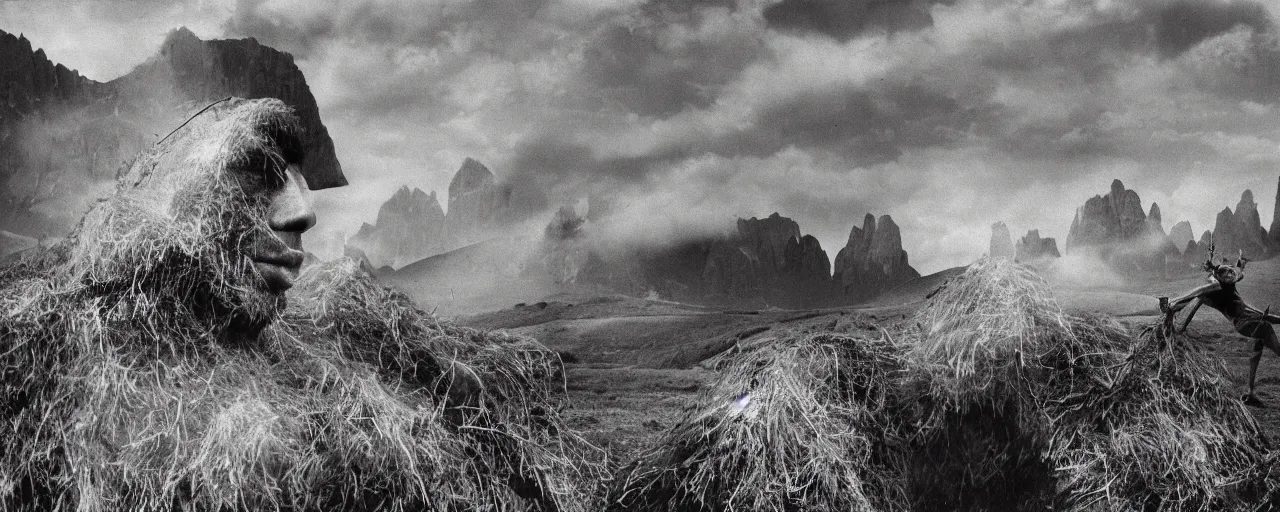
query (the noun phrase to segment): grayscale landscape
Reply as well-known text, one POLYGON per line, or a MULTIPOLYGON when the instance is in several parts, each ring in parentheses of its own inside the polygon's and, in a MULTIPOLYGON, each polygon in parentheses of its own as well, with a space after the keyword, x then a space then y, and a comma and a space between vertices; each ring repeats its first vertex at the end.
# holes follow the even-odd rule
POLYGON ((614 511, 1273 510, 1280 506, 1280 344, 1266 345, 1280 286, 1280 5, 1256 0, 515 0, 511 1, 71 0, 0 2, 0 437, 0 510, 605 510, 614 511))

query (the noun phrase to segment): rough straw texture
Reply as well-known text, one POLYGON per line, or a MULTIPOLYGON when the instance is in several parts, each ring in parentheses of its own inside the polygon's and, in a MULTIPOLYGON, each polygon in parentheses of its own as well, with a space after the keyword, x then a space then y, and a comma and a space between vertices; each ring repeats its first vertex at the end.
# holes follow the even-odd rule
POLYGON ((1159 326, 1134 333, 1107 317, 1069 317, 1056 305, 1043 282, 1028 269, 1009 262, 983 260, 944 286, 904 329, 882 339, 827 334, 783 336, 730 362, 722 380, 700 397, 698 407, 668 432, 663 442, 620 471, 607 500, 618 510, 1251 510, 1271 498, 1276 483, 1271 456, 1255 421, 1235 396, 1221 361, 1199 348, 1197 340, 1169 333, 1159 326), (729 405, 745 390, 752 399, 744 409, 729 405), (815 464, 828 470, 815 476, 815 464))
POLYGON ((181 510, 585 510, 595 464, 583 459, 592 452, 562 424, 556 412, 563 384, 559 358, 533 340, 449 326, 414 308, 406 297, 378 286, 350 260, 305 270, 287 300, 258 292, 260 279, 241 254, 260 231, 265 207, 225 170, 246 166, 273 169, 283 156, 277 131, 294 129, 296 121, 280 102, 263 100, 231 103, 204 115, 132 164, 115 196, 96 206, 66 243, 0 271, 0 439, 23 441, 0 443, 0 510, 114 511, 181 510))
POLYGON ((877 448, 885 444, 885 410, 900 363, 889 341, 830 334, 789 336, 741 356, 724 370, 724 378, 700 395, 698 408, 687 411, 683 419, 664 435, 663 441, 620 472, 606 499, 610 510, 687 511, 877 510, 902 500, 894 481, 885 481, 877 448))
POLYGON ((960 473, 1007 493, 1009 501, 1000 501, 999 492, 961 504, 1046 505, 1061 510, 1216 510, 1251 507, 1259 498, 1260 469, 1268 460, 1260 427, 1238 399, 1221 360, 1203 350, 1193 338, 1172 334, 1157 324, 1135 334, 1107 317, 1069 317, 1060 311, 1043 281, 1021 265, 999 260, 984 260, 944 287, 917 315, 919 331, 905 335, 912 372, 907 384, 925 387, 927 394, 913 406, 912 417, 923 424, 913 442, 925 447, 987 445, 982 464, 958 460, 954 464, 970 466, 960 473))

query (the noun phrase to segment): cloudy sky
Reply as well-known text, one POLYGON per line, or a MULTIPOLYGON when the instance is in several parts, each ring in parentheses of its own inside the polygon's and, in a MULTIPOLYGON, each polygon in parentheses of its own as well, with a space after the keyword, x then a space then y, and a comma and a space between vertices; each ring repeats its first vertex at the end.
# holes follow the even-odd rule
POLYGON ((900 226, 912 262, 923 274, 970 262, 986 251, 992 221, 1003 220, 1017 236, 1034 227, 1063 244, 1076 207, 1118 178, 1163 209, 1166 230, 1176 220, 1189 220, 1197 233, 1209 228, 1218 209, 1235 205, 1244 189, 1254 190, 1265 225, 1271 220, 1280 168, 1280 3, 1243 0, 509 0, 344 1, 284 0, 89 1, 0 1, 0 29, 23 33, 53 59, 101 81, 123 74, 155 52, 167 31, 184 24, 202 38, 251 37, 294 55, 319 103, 352 186, 316 193, 323 229, 354 231, 401 184, 442 191, 465 157, 476 157, 507 181, 543 188, 555 204, 590 194, 609 194, 636 225, 712 225, 778 211, 797 220, 833 256, 865 213, 890 214, 900 226))

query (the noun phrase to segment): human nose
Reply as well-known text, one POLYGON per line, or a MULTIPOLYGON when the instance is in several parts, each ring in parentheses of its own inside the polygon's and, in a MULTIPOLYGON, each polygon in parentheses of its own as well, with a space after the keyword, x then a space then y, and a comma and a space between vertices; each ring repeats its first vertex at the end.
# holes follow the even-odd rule
POLYGON ((286 175, 287 181, 281 189, 276 194, 272 201, 268 217, 268 225, 273 231, 287 233, 300 234, 312 228, 316 222, 316 215, 310 204, 309 193, 302 176, 296 164, 292 164, 287 168, 286 175))

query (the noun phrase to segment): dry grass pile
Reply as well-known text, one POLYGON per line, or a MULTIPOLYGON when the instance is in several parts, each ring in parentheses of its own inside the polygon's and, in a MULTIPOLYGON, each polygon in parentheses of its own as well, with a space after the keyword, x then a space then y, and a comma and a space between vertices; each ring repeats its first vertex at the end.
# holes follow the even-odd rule
POLYGON ((1264 473, 1270 463, 1266 442, 1255 419, 1239 399, 1238 390, 1229 380, 1222 360, 1206 351, 1196 339, 1167 333, 1157 326, 1134 337, 1127 330, 1105 318, 1074 319, 1068 336, 1062 336, 1040 362, 1046 367, 1041 393, 1042 409, 1051 428, 1044 456, 1055 469, 1063 509, 1219 510, 1252 509, 1265 497, 1264 473))
POLYGON ((620 471, 606 497, 608 510, 688 511, 757 510, 875 510, 902 499, 894 477, 884 473, 877 448, 886 445, 887 430, 885 409, 891 401, 900 365, 896 348, 886 340, 823 333, 819 335, 792 335, 742 355, 725 370, 723 379, 701 393, 696 406, 665 434, 663 442, 620 471))
POLYGON ((54 295, 23 305, 29 295, 10 293, 2 304, 7 311, 25 310, 3 326, 7 350, 0 358, 4 368, 1 436, 26 441, 0 449, 0 486, 5 510, 265 510, 586 510, 597 465, 588 446, 564 426, 557 413, 563 384, 558 356, 531 340, 443 325, 413 307, 403 295, 383 289, 348 261, 305 272, 289 310, 250 346, 144 330, 144 314, 123 323, 92 301, 78 308, 54 295), (180 352, 141 353, 132 349, 145 342, 198 344, 180 352))
POLYGON ((969 407, 989 405, 1020 393, 1029 367, 1034 367, 1043 349, 1044 340, 1065 329, 1068 321, 1045 284, 1031 269, 1003 259, 983 259, 959 276, 948 280, 916 314, 914 320, 917 330, 909 332, 905 340, 906 354, 918 376, 925 377, 929 395, 947 408, 963 411, 969 407))
POLYGON ((1166 332, 1160 325, 1138 333, 1106 317, 1074 317, 1063 314, 1040 279, 1021 266, 984 260, 952 280, 894 338, 896 343, 830 334, 782 338, 729 359, 720 382, 699 399, 699 408, 670 430, 662 443, 621 472, 608 499, 617 510, 1233 510, 1250 509, 1268 499, 1271 459, 1258 425, 1240 402, 1220 360, 1201 348, 1198 340, 1166 332), (849 393, 842 376, 866 376, 856 388, 875 391, 849 393), (752 400, 735 410, 731 399, 745 391, 752 400), (830 469, 818 475, 812 465, 830 469))
POLYGON ((979 261, 962 274, 948 280, 916 314, 910 327, 900 337, 909 369, 903 387, 911 402, 902 404, 906 445, 898 448, 906 460, 901 471, 914 509, 1042 509, 1053 502, 1053 483, 1046 463, 1040 456, 1044 431, 1050 428, 1040 412, 1037 381, 1043 378, 1038 360, 1057 333, 1066 332, 1068 321, 1043 281, 1030 269, 1002 259, 979 261))
POLYGON ((907 487, 922 499, 919 508, 1051 507, 1060 510, 1217 510, 1247 507, 1258 499, 1259 474, 1267 455, 1257 423, 1239 400, 1220 360, 1202 349, 1196 341, 1154 325, 1137 335, 1110 318, 1064 316, 1042 280, 1020 265, 990 260, 977 263, 938 293, 917 315, 918 329, 903 336, 910 369, 907 388, 923 390, 907 409, 918 426, 906 452, 922 454, 921 464, 933 459, 936 468, 919 471, 907 467, 907 487), (932 500, 921 494, 930 489, 945 490, 932 500))
POLYGON ((0 272, 0 439, 21 441, 0 443, 0 510, 131 511, 188 510, 585 510, 595 480, 591 449, 563 425, 557 413, 563 383, 558 356, 532 340, 444 325, 417 309, 403 295, 379 287, 351 261, 306 270, 290 292, 287 309, 279 295, 259 293, 261 279, 244 256, 245 246, 260 243, 266 204, 242 191, 254 188, 243 180, 268 179, 291 150, 279 135, 295 128, 296 120, 278 101, 235 102, 206 114, 135 162, 114 197, 96 206, 65 243, 0 272), (257 174, 220 172, 241 167, 265 171, 257 174))

